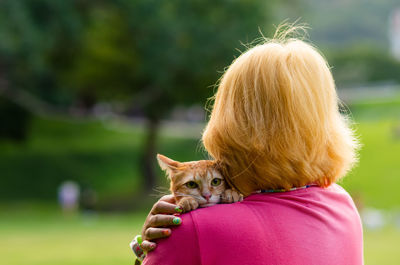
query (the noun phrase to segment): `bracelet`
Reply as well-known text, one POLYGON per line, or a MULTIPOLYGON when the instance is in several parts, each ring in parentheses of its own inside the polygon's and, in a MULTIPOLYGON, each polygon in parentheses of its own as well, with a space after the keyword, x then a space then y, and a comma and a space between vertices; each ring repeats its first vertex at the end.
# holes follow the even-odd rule
POLYGON ((146 255, 146 254, 142 248, 141 249, 141 244, 143 241, 141 235, 138 235, 131 241, 130 246, 130 247, 136 256, 139 261, 142 262, 146 255))

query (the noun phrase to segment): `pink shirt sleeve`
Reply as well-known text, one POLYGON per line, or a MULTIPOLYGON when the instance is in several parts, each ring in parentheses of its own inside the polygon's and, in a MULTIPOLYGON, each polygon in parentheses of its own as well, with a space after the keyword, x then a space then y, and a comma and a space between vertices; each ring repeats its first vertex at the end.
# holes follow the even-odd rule
POLYGON ((247 197, 241 202, 230 204, 219 204, 211 207, 198 209, 182 215, 182 224, 174 228, 170 237, 157 242, 158 246, 154 251, 149 253, 144 261, 144 265, 242 265, 246 264, 269 265, 363 265, 362 227, 358 213, 350 196, 339 186, 335 184, 327 188, 314 187, 281 193, 263 194, 254 194, 247 197))
POLYGON ((148 254, 144 260, 143 265, 169 265, 186 264, 199 265, 201 264, 197 231, 193 219, 191 212, 180 216, 182 219, 182 223, 179 227, 179 229, 172 228, 172 232, 170 237, 156 241, 158 247, 153 251, 148 253, 148 254))

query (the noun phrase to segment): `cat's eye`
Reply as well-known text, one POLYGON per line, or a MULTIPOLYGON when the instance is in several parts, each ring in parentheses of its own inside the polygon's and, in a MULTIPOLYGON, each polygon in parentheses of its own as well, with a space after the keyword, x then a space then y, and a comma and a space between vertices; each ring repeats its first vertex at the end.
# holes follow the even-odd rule
POLYGON ((219 178, 215 178, 211 181, 211 185, 214 186, 218 186, 221 184, 222 180, 219 178))
POLYGON ((193 189, 197 188, 198 186, 198 184, 197 183, 193 181, 190 181, 185 184, 188 188, 193 189))

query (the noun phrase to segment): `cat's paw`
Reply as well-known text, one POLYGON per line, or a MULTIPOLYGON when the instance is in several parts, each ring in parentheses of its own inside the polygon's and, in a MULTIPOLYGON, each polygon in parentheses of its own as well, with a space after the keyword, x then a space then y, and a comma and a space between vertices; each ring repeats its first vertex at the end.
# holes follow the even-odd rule
POLYGON ((221 202, 224 203, 232 203, 236 202, 241 201, 243 200, 243 196, 238 192, 234 190, 230 189, 226 189, 224 193, 222 194, 221 198, 221 202))
POLYGON ((194 198, 190 197, 184 197, 180 199, 177 205, 180 206, 183 210, 183 212, 186 212, 194 210, 198 208, 199 206, 199 204, 194 198))

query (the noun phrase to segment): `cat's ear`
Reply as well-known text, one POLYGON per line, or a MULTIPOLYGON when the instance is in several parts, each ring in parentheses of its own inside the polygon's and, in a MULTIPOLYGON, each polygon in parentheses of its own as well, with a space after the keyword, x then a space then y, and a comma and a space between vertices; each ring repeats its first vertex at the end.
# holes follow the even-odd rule
POLYGON ((175 161, 163 155, 159 154, 157 154, 157 159, 160 166, 162 170, 167 171, 167 172, 177 170, 181 162, 175 161))

